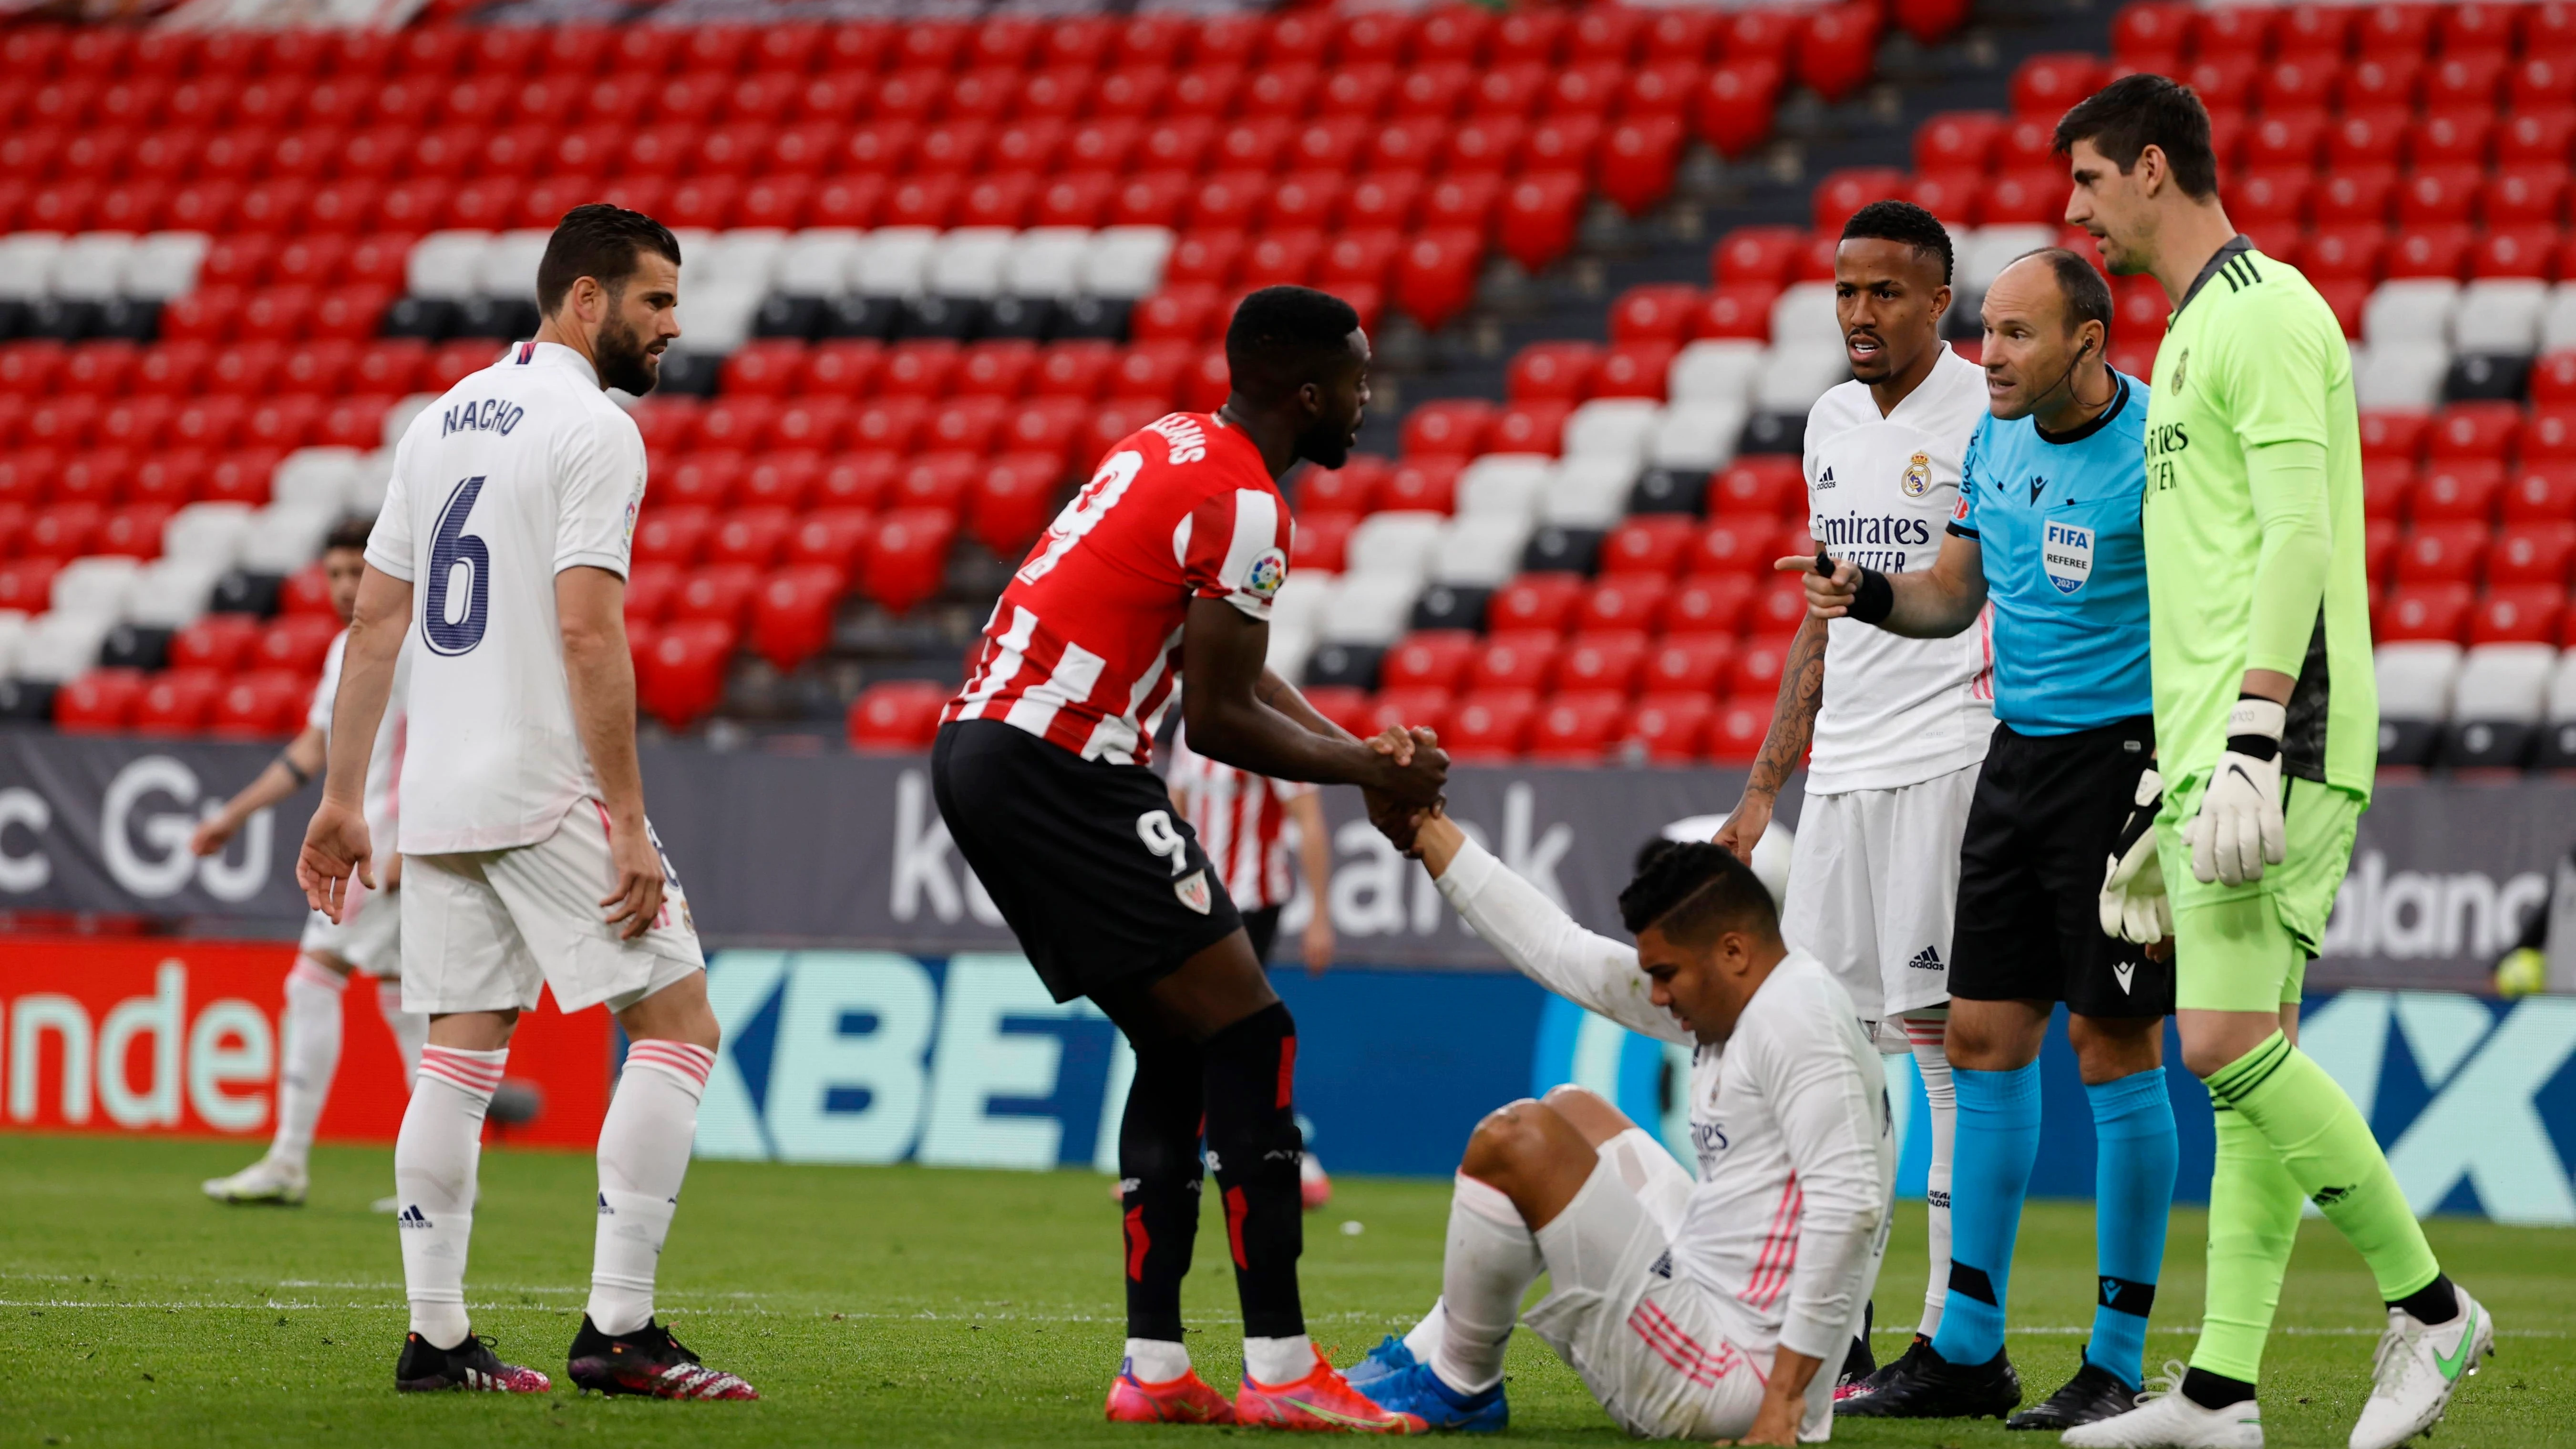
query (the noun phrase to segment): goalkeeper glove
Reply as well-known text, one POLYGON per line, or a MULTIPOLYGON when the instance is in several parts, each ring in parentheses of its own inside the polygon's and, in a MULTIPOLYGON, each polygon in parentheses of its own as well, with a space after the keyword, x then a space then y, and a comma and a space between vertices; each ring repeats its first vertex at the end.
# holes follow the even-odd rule
POLYGON ((2106 861, 2106 875, 2099 899, 2100 925, 2107 936, 2148 946, 2172 934, 2172 916, 2159 861, 2154 823, 2161 807, 2162 781, 2151 765, 2141 772, 2131 809, 2106 861))
POLYGON ((2248 697, 2239 699, 2229 717, 2227 745, 2202 795, 2199 810, 2183 829, 2192 849, 2193 873, 2201 881, 2236 885, 2261 879, 2266 863, 2279 864, 2285 859, 2285 825, 2281 796, 2281 739, 2286 723, 2286 707, 2270 700, 2248 697))

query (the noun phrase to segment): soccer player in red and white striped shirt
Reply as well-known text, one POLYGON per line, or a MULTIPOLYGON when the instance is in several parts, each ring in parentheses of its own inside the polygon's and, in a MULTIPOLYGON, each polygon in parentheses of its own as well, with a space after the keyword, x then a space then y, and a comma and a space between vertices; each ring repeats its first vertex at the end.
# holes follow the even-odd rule
POLYGON ((1307 288, 1269 287, 1246 297, 1228 327, 1232 395, 1215 414, 1171 413, 1117 443, 1033 549, 999 599, 969 680, 947 709, 933 750, 933 790, 951 835, 1057 1000, 1089 996, 1135 1047, 1135 1076, 1120 1130, 1130 1339, 1107 1409, 1112 1420, 1230 1422, 1335 1432, 1419 1432, 1420 1419, 1382 1411, 1347 1386, 1307 1339, 1294 1266, 1301 1249, 1301 1139, 1293 1108, 1294 1025, 1257 959, 1227 881, 1148 764, 1155 727, 1185 673, 1184 717, 1195 749, 1268 778, 1363 786, 1376 817, 1399 822, 1440 796, 1446 757, 1398 730, 1373 749, 1326 720, 1265 664, 1270 607, 1287 572, 1293 531, 1276 480, 1303 459, 1331 469, 1346 461, 1367 399, 1368 342, 1348 304, 1307 288), (1197 1233, 1202 1126, 1226 1215, 1246 1334, 1244 1386, 1232 1404, 1194 1375, 1182 1339, 1179 1290, 1197 1233))
POLYGON ((1195 831, 1241 913, 1257 959, 1269 960, 1284 909, 1293 893, 1287 826, 1296 827, 1298 865, 1313 907, 1302 935, 1302 958, 1310 974, 1321 974, 1331 963, 1335 946, 1328 902, 1330 847, 1319 794, 1312 785, 1260 776, 1207 758, 1188 748, 1185 737, 1176 737, 1164 775, 1175 804, 1195 831))

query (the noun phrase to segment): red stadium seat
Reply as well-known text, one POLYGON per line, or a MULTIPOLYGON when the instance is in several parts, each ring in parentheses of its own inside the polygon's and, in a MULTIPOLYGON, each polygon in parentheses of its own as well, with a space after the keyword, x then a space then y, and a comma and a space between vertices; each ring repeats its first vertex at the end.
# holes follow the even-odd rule
POLYGON ((1365 515, 1377 507, 1376 499, 1390 469, 1384 460, 1365 455, 1353 455, 1341 470, 1309 468, 1297 482, 1294 504, 1298 518, 1327 514, 1365 515))
POLYGON ((2398 587, 2471 583, 2480 576, 2490 535, 2484 522, 2458 520, 2415 524, 2401 541, 2395 565, 2398 587))
POLYGON ((1578 629, 1652 632, 1658 627, 1670 592, 1670 580, 1661 574, 1613 574, 1600 579, 1585 594, 1575 613, 1574 624, 1578 629))
POLYGON ((306 676, 319 675, 331 640, 340 632, 341 622, 332 615, 297 614, 278 617, 264 628, 252 648, 248 662, 254 668, 278 669, 306 676))
POLYGON ((1713 250, 1711 259, 1712 279, 1720 285, 1755 284, 1784 285, 1792 279, 1810 235, 1799 228, 1784 226, 1738 227, 1722 237, 1713 250))
POLYGON ((1610 316, 1610 339, 1615 343, 1638 341, 1678 344, 1690 336, 1695 312, 1702 297, 1699 289, 1683 284, 1664 283, 1635 286, 1622 293, 1612 306, 1610 316))
POLYGON ((2492 543, 2486 562, 2485 581, 2492 589, 2542 585, 2563 589, 2567 583, 2571 559, 2576 559, 2576 522, 2562 518, 2549 521, 2507 525, 2492 543))
POLYGON ((1700 531, 1694 520, 1683 516, 1664 514, 1631 517, 1612 530, 1604 542, 1601 554, 1603 572, 1614 575, 1651 575, 1669 578, 1678 573, 1700 531))
POLYGON ((952 691, 945 687, 924 680, 885 681, 865 688, 852 703, 847 720, 847 738, 853 750, 912 752, 927 747, 937 732, 939 717, 952 691))
POLYGON ((2543 462, 2559 463, 2576 460, 2576 408, 2557 406, 2534 408, 2523 428, 2520 445, 2522 461, 2527 468, 2543 462))
POLYGON ((631 566, 625 591, 623 613, 630 628, 657 623, 665 616, 684 579, 686 571, 679 566, 665 563, 638 563, 631 566))
POLYGON ((1454 699, 1449 691, 1423 688, 1384 689, 1369 700, 1356 725, 1345 724, 1362 737, 1380 732, 1390 726, 1406 728, 1430 728, 1445 733, 1454 699))
POLYGON ((1485 441, 1491 432, 1497 411, 1492 404, 1478 399, 1438 400, 1419 404, 1406 415, 1400 431, 1402 453, 1408 457, 1416 455, 1472 456, 1484 450, 1485 441))
POLYGON ((1768 731, 1772 713, 1772 701, 1766 695, 1730 697, 1713 712, 1706 727, 1704 754, 1712 763, 1731 766, 1749 765, 1757 758, 1768 731))
POLYGON ((2506 471, 2501 459, 2437 459, 2417 482, 2410 496, 2410 514, 2415 523, 2455 520, 2473 520, 2482 524, 2494 517, 2496 500, 2502 492, 2506 471))
POLYGON ((673 505, 643 510, 637 525, 632 556, 639 561, 686 565, 695 563, 713 526, 711 513, 707 508, 673 505))
POLYGON ((1003 558, 1018 557, 1055 512, 1064 471, 1055 454, 1019 453, 992 458, 982 469, 969 490, 967 514, 969 532, 990 551, 1003 558))
POLYGON ((2365 460, 2372 458, 2396 458, 2411 462, 2423 456, 2425 442, 2431 427, 2431 418, 2426 413, 2405 410, 2376 409, 2364 411, 2359 415, 2360 440, 2365 460))
POLYGON ((1384 656, 1379 674, 1383 688, 1428 688, 1450 691, 1459 687, 1480 645, 1476 635, 1465 630, 1434 630, 1411 632, 1384 656))
POLYGON ((1422 232, 1405 242, 1396 260, 1393 300, 1426 329, 1436 330, 1464 309, 1473 295, 1484 243, 1475 230, 1450 226, 1422 232))
POLYGON ((863 583, 864 592, 892 613, 900 615, 937 592, 944 574, 945 561, 956 526, 955 514, 925 509, 896 509, 879 518, 863 583))
POLYGON ((2056 117, 2101 87, 2107 77, 2103 63, 2093 55, 2076 52, 2034 54, 2018 66, 2009 85, 2012 108, 2019 114, 2056 117))
POLYGON ((1693 112, 1697 133, 1728 158, 1741 158, 1771 136, 1779 97, 1785 81, 1781 63, 1768 59, 1731 59, 1709 71, 1694 100, 1693 112))
POLYGON ((1668 374, 1679 347, 1668 341, 1632 341, 1615 344, 1603 357, 1601 366, 1594 377, 1590 396, 1608 398, 1623 397, 1660 400, 1665 396, 1668 374))
POLYGON ((845 575, 828 565, 812 564, 782 570, 759 582, 753 595, 748 641, 752 650, 782 671, 790 670, 821 651, 830 641, 834 607, 845 585, 845 575))
POLYGON ((1625 695, 1636 691, 1649 647, 1649 634, 1639 629, 1612 629, 1577 633, 1567 642, 1558 655, 1553 686, 1558 691, 1599 690, 1625 695))
POLYGON ((1534 171, 1516 178, 1504 192, 1499 211, 1500 248, 1529 271, 1541 270, 1571 247, 1585 192, 1583 177, 1573 170, 1534 171))
POLYGON ((307 615, 336 620, 337 610, 332 601, 327 573, 318 560, 289 575, 279 589, 278 603, 279 613, 286 615, 307 615))
POLYGON ((1527 750, 1530 759, 1553 764, 1580 765, 1601 763, 1617 736, 1629 706, 1624 693, 1589 690, 1550 695, 1528 727, 1527 750))
POLYGON ((1509 405, 1497 415, 1486 441, 1490 451, 1555 455, 1560 451, 1565 424, 1574 405, 1560 400, 1533 400, 1509 405))
POLYGON ((2500 461, 2511 453, 2524 422, 2522 410, 2510 402, 2483 402, 2451 405, 2435 416, 2426 438, 2427 457, 2434 459, 2491 459, 2500 461))
POLYGON ((1870 77, 1878 34, 1880 11, 1862 4, 1835 4, 1806 12, 1795 50, 1796 77, 1831 103, 1844 99, 1870 77))
POLYGON ((2363 497, 2365 517, 2370 520, 2395 520, 2402 515, 2415 486, 2416 468, 2412 461, 2397 459, 2368 459, 2363 464, 2363 497))
POLYGON ((1693 339, 1732 339, 1768 341, 1771 310, 1782 289, 1776 282, 1722 284, 1711 291, 1695 308, 1691 320, 1693 339))
POLYGON ((1454 513, 1457 481, 1466 461, 1462 457, 1433 455, 1407 458, 1390 470, 1378 494, 1378 506, 1387 509, 1454 513))
POLYGON ((1808 498, 1798 459, 1784 456, 1753 456, 1738 461, 1712 478, 1707 497, 1708 513, 1717 518, 1737 521, 1759 517, 1804 520, 1808 514, 1808 498))
POLYGON ((1699 760, 1705 751, 1710 719, 1716 708, 1711 697, 1699 693, 1651 693, 1636 702, 1629 712, 1625 743, 1637 749, 1649 763, 1682 764, 1699 760))
POLYGON ((126 668, 93 669, 64 685, 53 698, 55 726, 66 733, 100 733, 120 731, 128 726, 146 684, 142 671, 126 668))
POLYGON ((789 564, 823 564, 837 569, 846 579, 857 576, 874 538, 874 518, 867 509, 850 507, 822 507, 803 514, 782 548, 783 559, 789 564))
POLYGON ((254 739, 281 737, 295 733, 301 725, 315 685, 310 675, 275 669, 254 669, 231 676, 214 702, 206 719, 207 732, 221 738, 254 739))
POLYGON ((133 705, 129 725, 139 733, 181 736, 197 733, 204 725, 226 682, 219 672, 201 668, 175 668, 151 675, 133 705))
POLYGON ((2468 641, 2472 646, 2504 643, 2559 644, 2568 599, 2563 586, 2544 585, 2493 590, 2477 602, 2472 609, 2468 641))
POLYGON ((659 627, 636 659, 638 705, 673 730, 682 730, 715 707, 723 693, 726 669, 736 641, 733 629, 721 622, 699 618, 659 627))
POLYGON ((1357 516, 1344 514, 1324 514, 1297 519, 1292 548, 1292 566, 1297 569, 1337 574, 1342 570, 1348 539, 1358 520, 1357 516))
POLYGON ((1516 578, 1496 592, 1488 606, 1487 627, 1498 636, 1531 630, 1560 632, 1567 627, 1586 588, 1581 577, 1562 573, 1527 573, 1516 578))
POLYGON ((1541 690, 1548 687, 1553 677, 1560 645, 1557 635, 1549 631, 1504 626, 1497 620, 1497 632, 1481 641, 1468 665, 1464 683, 1478 690, 1494 689, 1541 690))
POLYGON ((167 657, 173 668, 200 669, 226 675, 238 668, 247 655, 261 628, 257 620, 247 615, 218 613, 205 615, 173 634, 167 657))
POLYGON ((1906 186, 1906 174, 1892 167, 1855 167, 1829 172, 1814 189, 1812 200, 1813 225, 1818 231, 1838 234, 1850 216, 1869 202, 1898 197, 1906 186))
POLYGON ((1523 689, 1477 689, 1457 699, 1448 711, 1445 725, 1441 730, 1441 743, 1455 761, 1471 763, 1504 763, 1522 753, 1536 711, 1536 693, 1523 689))
POLYGON ((1310 686, 1301 690, 1309 704, 1321 715, 1356 736, 1363 736, 1374 731, 1370 716, 1371 702, 1367 692, 1352 686, 1310 686))
POLYGON ((2545 463, 2527 466, 2506 489, 2501 504, 2502 520, 2508 529, 2527 523, 2560 521, 2576 517, 2576 466, 2545 463))

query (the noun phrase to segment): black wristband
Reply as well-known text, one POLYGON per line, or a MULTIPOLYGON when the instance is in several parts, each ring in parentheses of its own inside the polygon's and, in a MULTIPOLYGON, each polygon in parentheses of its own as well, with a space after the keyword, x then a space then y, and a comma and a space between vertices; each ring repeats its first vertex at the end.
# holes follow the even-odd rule
POLYGON ((2280 754, 2280 742, 2267 735, 2247 734, 2229 736, 2226 747, 2228 752, 2238 754, 2254 760, 2269 761, 2280 754))
POLYGON ((1892 612, 1894 601, 1892 586, 1887 576, 1881 572, 1863 567, 1859 570, 1855 597, 1848 609, 1849 616, 1861 622, 1875 625, 1883 622, 1892 612))
POLYGON ((286 770, 294 782, 296 788, 300 789, 309 783, 312 777, 311 773, 299 766, 288 754, 282 752, 276 759, 279 765, 286 770))

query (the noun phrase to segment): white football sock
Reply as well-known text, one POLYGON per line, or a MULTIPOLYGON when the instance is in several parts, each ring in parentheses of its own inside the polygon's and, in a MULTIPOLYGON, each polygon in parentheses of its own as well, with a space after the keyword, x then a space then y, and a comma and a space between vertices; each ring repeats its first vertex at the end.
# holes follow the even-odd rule
POLYGON ((1267 1338, 1247 1337, 1244 1341, 1244 1377, 1261 1384, 1279 1386, 1302 1380, 1314 1371, 1317 1357, 1307 1334, 1267 1338))
POLYGON ((403 1065, 407 1090, 416 1083, 429 1025, 428 1014, 403 1010, 401 985, 398 979, 379 978, 376 984, 379 1009, 392 1034, 403 1065))
POLYGON ((1947 1010, 1943 1007, 1937 1016, 1907 1015, 1903 1020, 1925 1092, 1932 1136, 1926 1191, 1929 1268, 1924 1311, 1918 1331, 1928 1339, 1938 1333, 1950 1270, 1951 1242, 1950 1197, 1957 1114, 1955 1089, 1944 1045, 1947 1010))
POLYGON ((306 955, 298 954, 284 983, 285 1004, 277 1126, 268 1156, 301 1171, 307 1164, 317 1122, 328 1096, 343 1044, 342 996, 347 979, 306 955))
POLYGON ((413 1330, 442 1350, 460 1344, 470 1329, 462 1288, 469 1249, 482 1125, 490 1098, 501 1081, 508 1050, 481 1052, 431 1045, 425 1049, 420 1080, 407 1105, 397 1141, 394 1166, 399 1208, 398 1225, 413 1330))
POLYGON ((1180 1378, 1191 1370, 1191 1363, 1185 1344, 1176 1341, 1130 1338, 1125 1343, 1126 1370, 1142 1384, 1165 1384, 1180 1378))
POLYGON ((1442 1305, 1447 1323, 1430 1365, 1442 1382, 1460 1393, 1479 1393, 1500 1381, 1508 1340, 1518 1318, 1521 1300, 1545 1266, 1536 1241, 1511 1199, 1500 1190, 1462 1173, 1456 1176, 1444 1258, 1442 1305))
POLYGON ((1446 1321, 1445 1300, 1435 1300, 1434 1304, 1419 1323, 1404 1335, 1402 1341, 1418 1362, 1428 1364, 1446 1336, 1446 1321))
POLYGON ((599 1137, 599 1210, 588 1316, 601 1332, 615 1337, 641 1329, 652 1320, 656 1268, 688 1166, 699 1102, 716 1054, 704 1048, 678 1041, 649 1039, 633 1042, 599 1137))

